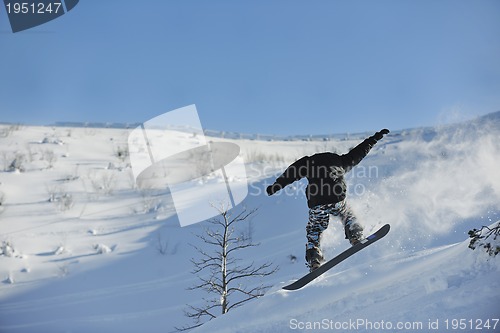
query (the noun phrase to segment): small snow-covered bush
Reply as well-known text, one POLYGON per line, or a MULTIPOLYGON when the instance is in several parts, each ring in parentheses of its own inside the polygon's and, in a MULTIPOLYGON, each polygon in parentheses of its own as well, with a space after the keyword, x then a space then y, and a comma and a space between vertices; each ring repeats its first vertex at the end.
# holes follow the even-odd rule
POLYGON ((143 196, 142 199, 142 205, 141 209, 136 210, 136 213, 143 213, 145 214, 157 212, 160 208, 162 204, 162 201, 156 198, 149 197, 147 196, 143 196))
POLYGON ((471 239, 469 244, 469 248, 473 250, 478 246, 482 248, 491 256, 496 256, 500 251, 500 221, 495 224, 489 227, 484 225, 481 229, 476 229, 470 230, 468 234, 471 239))
POLYGON ((104 254, 111 253, 113 251, 112 248, 108 247, 107 245, 101 244, 95 244, 93 247, 97 254, 104 254))
POLYGON ((10 241, 3 241, 0 248, 0 255, 2 255, 8 257, 14 257, 16 252, 13 245, 10 241))
POLYGON ((73 196, 63 190, 56 187, 57 188, 50 188, 47 190, 49 194, 49 198, 48 201, 54 203, 60 212, 66 211, 72 208, 74 204, 73 196))
POLYGON ((42 158, 47 164, 47 168, 52 168, 57 160, 57 157, 53 150, 44 150, 42 154, 42 158))
POLYGON ((64 211, 68 210, 73 207, 74 203, 73 197, 71 194, 65 193, 61 196, 59 207, 60 210, 64 211))
POLYGON ((26 157, 24 154, 20 153, 16 153, 15 157, 14 158, 11 162, 8 167, 8 171, 15 172, 23 172, 26 170, 25 167, 26 157))
POLYGON ((8 276, 3 282, 7 284, 14 284, 15 282, 14 278, 13 278, 12 274, 9 274, 8 276))
POLYGON ((64 143, 61 139, 57 138, 52 138, 44 137, 44 139, 39 143, 44 144, 49 144, 64 145, 64 143))
POLYGON ((110 171, 101 173, 97 175, 93 173, 89 175, 90 182, 95 192, 100 193, 107 195, 111 195, 115 188, 115 183, 116 183, 114 175, 111 170, 110 171))
POLYGON ((114 149, 114 154, 120 161, 124 162, 129 156, 129 151, 128 146, 119 146, 114 149))

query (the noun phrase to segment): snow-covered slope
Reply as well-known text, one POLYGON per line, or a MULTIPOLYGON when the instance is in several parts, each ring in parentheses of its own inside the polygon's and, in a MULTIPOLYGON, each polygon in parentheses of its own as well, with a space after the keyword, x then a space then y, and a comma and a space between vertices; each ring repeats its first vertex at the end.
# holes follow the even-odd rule
MULTIPOLYGON (((382 322, 422 322, 424 329, 437 321, 441 330, 454 319, 481 320, 500 318, 499 259, 467 248, 467 230, 499 221, 500 173, 499 112, 476 121, 444 127, 395 131, 378 143, 363 162, 349 174, 349 199, 367 233, 388 222, 392 227, 388 237, 343 263, 316 282, 297 292, 281 292, 281 286, 307 272, 303 262, 307 213, 302 182, 297 183, 286 193, 268 197, 262 191, 287 164, 306 154, 327 150, 343 153, 369 135, 332 136, 327 140, 277 140, 225 139, 239 144, 247 168, 249 195, 242 206, 259 209, 251 221, 252 238, 261 246, 240 252, 246 262, 271 261, 281 269, 265 281, 273 285, 266 295, 198 328, 198 332, 281 332, 306 330, 306 325, 349 322, 360 319, 376 325, 382 322), (294 263, 289 259, 290 254, 299 258, 294 263)), ((0 147, 2 162, 0 176, 0 241, 3 247, 0 264, 0 332, 167 332, 191 322, 182 315, 186 304, 200 304, 203 292, 186 290, 198 281, 192 270, 190 259, 198 255, 192 248, 207 222, 180 228, 168 191, 140 191, 136 189, 126 153, 128 129, 11 126, 2 125, 0 147)), ((331 257, 348 246, 339 223, 333 219, 323 241, 325 256, 331 257)), ((217 182, 208 178, 206 187, 217 182)), ((371 330, 360 325, 358 329, 371 330)))
POLYGON ((467 248, 467 244, 463 242, 427 250, 422 250, 412 254, 400 253, 369 260, 365 259, 365 263, 354 265, 346 264, 310 285, 298 291, 290 292, 280 289, 280 284, 254 304, 238 309, 204 325, 193 332, 216 332, 220 333, 245 332, 285 332, 317 330, 372 332, 386 331, 393 332, 420 331, 427 332, 434 328, 441 332, 456 326, 455 320, 461 320, 458 325, 466 325, 461 331, 473 331, 476 327, 486 329, 485 325, 489 319, 490 331, 499 331, 500 327, 494 319, 499 319, 499 271, 500 265, 498 260, 487 260, 483 253, 473 252, 467 248))

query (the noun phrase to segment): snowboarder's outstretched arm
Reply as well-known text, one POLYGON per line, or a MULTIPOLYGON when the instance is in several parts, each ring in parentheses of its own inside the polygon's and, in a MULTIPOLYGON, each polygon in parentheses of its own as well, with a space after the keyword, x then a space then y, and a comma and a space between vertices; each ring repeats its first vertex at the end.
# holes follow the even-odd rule
POLYGON ((305 156, 298 160, 292 164, 285 170, 281 176, 279 176, 273 184, 267 187, 266 191, 268 195, 272 195, 293 182, 307 176, 307 163, 309 156, 305 156))
POLYGON ((390 131, 387 129, 382 129, 381 131, 377 132, 372 136, 366 139, 348 152, 348 153, 340 156, 342 160, 342 166, 346 172, 347 172, 359 163, 368 153, 371 149, 377 142, 377 141, 382 139, 384 135, 388 134, 390 131))
MULTIPOLYGON (((304 177, 307 177, 309 167, 311 167, 310 158, 309 156, 305 156, 295 162, 286 169, 282 175, 278 177, 274 183, 266 188, 267 195, 272 195, 288 185, 304 177)), ((385 134, 389 133, 389 130, 383 129, 372 136, 366 139, 346 154, 339 156, 341 165, 345 172, 347 172, 360 162, 368 153, 378 140, 382 139, 385 134)))

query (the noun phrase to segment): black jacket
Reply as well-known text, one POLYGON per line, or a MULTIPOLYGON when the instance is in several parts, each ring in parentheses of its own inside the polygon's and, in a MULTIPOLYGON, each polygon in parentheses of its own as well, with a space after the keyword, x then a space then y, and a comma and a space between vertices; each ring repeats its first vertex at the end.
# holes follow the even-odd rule
POLYGON ((318 205, 336 203, 345 199, 347 186, 343 175, 355 166, 365 157, 377 141, 375 135, 366 139, 346 154, 340 155, 334 153, 326 152, 303 157, 292 164, 285 170, 283 174, 276 179, 275 183, 268 188, 268 194, 271 195, 297 180, 306 177, 308 180, 308 185, 306 189, 306 195, 308 202, 308 207, 312 208, 318 205))

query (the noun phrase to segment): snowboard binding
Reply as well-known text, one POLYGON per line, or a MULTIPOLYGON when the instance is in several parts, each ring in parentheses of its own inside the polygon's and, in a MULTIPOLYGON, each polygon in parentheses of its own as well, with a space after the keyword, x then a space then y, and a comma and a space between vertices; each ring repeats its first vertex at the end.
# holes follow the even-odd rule
POLYGON ((350 223, 345 226, 345 230, 346 240, 347 238, 352 246, 353 246, 359 243, 360 243, 363 238, 363 230, 362 226, 358 223, 350 223))
POLYGON ((306 266, 309 268, 310 272, 320 267, 323 262, 325 261, 323 255, 321 251, 318 247, 314 247, 312 248, 306 249, 306 266))

